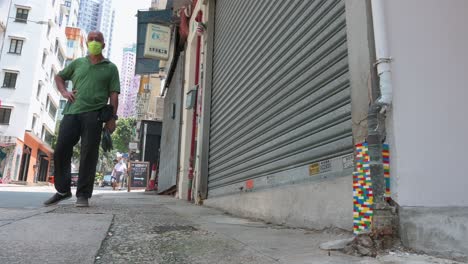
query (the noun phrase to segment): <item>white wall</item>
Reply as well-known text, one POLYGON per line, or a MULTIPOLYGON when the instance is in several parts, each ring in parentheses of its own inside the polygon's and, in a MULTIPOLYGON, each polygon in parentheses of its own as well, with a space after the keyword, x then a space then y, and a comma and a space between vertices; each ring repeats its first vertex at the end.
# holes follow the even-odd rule
POLYGON ((394 88, 394 98, 393 109, 388 116, 388 140, 391 145, 391 168, 393 197, 402 206, 468 206, 468 174, 467 170, 468 128, 468 74, 467 70, 468 54, 468 1, 462 0, 441 1, 437 0, 393 0, 386 2, 387 25, 391 56, 394 60, 392 65, 394 88))
POLYGON ((54 88, 50 73, 52 65, 56 70, 56 74, 62 68, 55 53, 55 40, 58 38, 60 42, 60 49, 64 51, 65 40, 64 27, 60 27, 53 22, 60 9, 60 2, 56 0, 55 7, 49 0, 46 5, 43 0, 32 0, 28 1, 20 0, 14 0, 11 8, 10 17, 14 17, 16 13, 16 5, 29 6, 30 10, 27 23, 22 23, 14 22, 14 18, 10 18, 6 34, 0 65, 0 82, 3 83, 4 73, 3 69, 10 70, 15 70, 19 72, 15 89, 10 89, 0 88, 0 97, 4 105, 13 107, 12 115, 10 121, 10 126, 0 126, 0 133, 10 136, 15 136, 23 140, 25 130, 30 130, 32 122, 33 114, 39 117, 36 123, 35 132, 40 134, 43 123, 52 133, 55 129, 55 120, 50 117, 45 107, 48 94, 57 107, 59 102, 59 92, 54 88), (24 39, 21 55, 11 54, 6 53, 9 49, 11 37, 15 37, 24 39), (38 84, 40 80, 44 83, 40 96, 36 98, 38 84), (49 55, 47 57, 46 63, 42 66, 42 57, 44 49, 48 50, 49 55), (51 21, 51 29, 49 37, 47 37, 47 31, 48 25, 47 21, 51 21), (43 23, 34 23, 39 21, 43 23))

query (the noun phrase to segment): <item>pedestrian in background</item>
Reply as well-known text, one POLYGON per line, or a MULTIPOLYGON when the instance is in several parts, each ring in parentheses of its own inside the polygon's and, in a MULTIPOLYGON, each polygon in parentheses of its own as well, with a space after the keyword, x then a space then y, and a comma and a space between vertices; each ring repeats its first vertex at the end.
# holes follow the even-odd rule
POLYGON ((102 56, 102 51, 105 47, 103 34, 98 31, 93 31, 88 34, 87 43, 89 55, 72 61, 69 65, 59 72, 55 79, 59 92, 68 101, 63 111, 64 118, 61 122, 54 154, 55 170, 55 187, 58 192, 43 204, 49 206, 71 197, 71 160, 74 146, 81 138, 81 146, 79 176, 76 194, 77 198, 76 207, 89 207, 88 200, 92 195, 100 142, 103 127, 111 133, 115 130, 116 126, 118 102, 118 95, 121 91, 117 66, 102 56), (74 90, 68 91, 64 81, 72 81, 74 90), (109 112, 107 104, 110 99, 111 114, 102 114, 109 112))
POLYGON ((125 177, 127 169, 126 165, 123 158, 120 156, 118 156, 117 160, 113 160, 116 162, 114 168, 112 172, 112 174, 116 179, 117 180, 116 184, 119 185, 120 183, 119 190, 120 190, 124 187, 125 177))

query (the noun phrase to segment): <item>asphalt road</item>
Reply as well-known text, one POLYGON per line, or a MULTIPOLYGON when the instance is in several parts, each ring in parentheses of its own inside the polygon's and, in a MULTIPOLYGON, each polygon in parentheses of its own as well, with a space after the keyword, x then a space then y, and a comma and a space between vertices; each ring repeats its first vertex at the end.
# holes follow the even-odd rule
MULTIPOLYGON (((35 209, 43 207, 43 202, 49 198, 55 193, 55 189, 52 187, 0 187, 0 208, 28 209, 35 209)), ((102 191, 108 191, 112 189, 109 187, 99 188, 101 187, 95 187, 95 193, 102 191)), ((72 192, 75 194, 76 188, 72 188, 72 192)))
POLYGON ((42 203, 52 195, 52 193, 36 192, 9 191, 2 191, 0 188, 0 208, 33 209, 43 207, 42 203))

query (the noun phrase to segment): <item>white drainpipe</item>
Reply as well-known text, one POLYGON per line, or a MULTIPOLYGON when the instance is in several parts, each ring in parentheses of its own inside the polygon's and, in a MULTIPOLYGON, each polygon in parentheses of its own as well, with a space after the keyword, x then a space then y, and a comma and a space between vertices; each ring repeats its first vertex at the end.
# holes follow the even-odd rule
POLYGON ((376 51, 376 60, 377 72, 379 76, 380 82, 379 84, 380 88, 381 96, 378 98, 376 103, 382 106, 382 113, 386 111, 388 107, 392 104, 393 90, 392 86, 391 69, 391 58, 389 54, 388 42, 387 38, 386 23, 384 5, 385 0, 371 0, 374 34, 375 45, 376 51))

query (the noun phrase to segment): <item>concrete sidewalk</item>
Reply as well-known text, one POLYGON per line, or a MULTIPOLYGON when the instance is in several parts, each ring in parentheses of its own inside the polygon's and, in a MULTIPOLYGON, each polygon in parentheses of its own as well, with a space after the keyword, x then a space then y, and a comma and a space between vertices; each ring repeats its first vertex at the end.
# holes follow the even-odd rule
POLYGON ((329 241, 347 238, 352 234, 338 230, 314 231, 288 228, 242 218, 235 217, 213 209, 197 206, 168 197, 149 195, 143 193, 107 192, 94 195, 89 208, 74 208, 73 199, 55 207, 29 210, 0 209, 0 263, 175 263, 315 263, 456 263, 458 262, 402 253, 395 253, 375 258, 363 258, 344 255, 338 252, 319 250, 319 244, 329 241))

